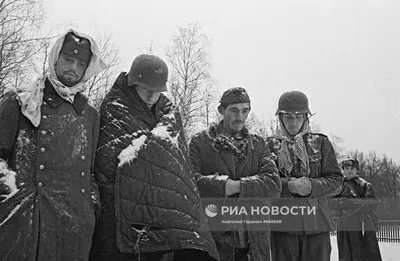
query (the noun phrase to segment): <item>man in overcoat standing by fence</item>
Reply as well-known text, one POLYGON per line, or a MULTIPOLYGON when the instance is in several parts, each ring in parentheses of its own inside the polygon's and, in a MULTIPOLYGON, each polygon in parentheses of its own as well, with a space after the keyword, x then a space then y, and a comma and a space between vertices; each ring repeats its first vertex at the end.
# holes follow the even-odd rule
POLYGON ((360 261, 369 260, 378 261, 382 260, 377 239, 376 232, 379 228, 376 210, 378 202, 371 184, 357 175, 359 168, 359 163, 357 159, 353 158, 348 158, 341 162, 345 177, 341 193, 336 198, 331 200, 331 207, 339 217, 337 228, 337 241, 340 261, 360 261))

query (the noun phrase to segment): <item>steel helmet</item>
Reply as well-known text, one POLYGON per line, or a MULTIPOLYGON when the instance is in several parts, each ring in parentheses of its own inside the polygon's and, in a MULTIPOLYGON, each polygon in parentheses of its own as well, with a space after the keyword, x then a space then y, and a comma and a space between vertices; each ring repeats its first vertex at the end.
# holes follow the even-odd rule
POLYGON ((142 54, 137 56, 132 63, 130 70, 127 76, 127 82, 128 86, 138 85, 146 89, 157 92, 163 92, 168 90, 166 84, 168 80, 168 68, 166 63, 160 58, 154 55, 146 54, 142 54))
POLYGON ((299 91, 290 91, 284 93, 280 96, 278 104, 278 108, 275 115, 279 113, 297 113, 295 114, 307 113, 311 115, 311 111, 309 109, 307 96, 303 93, 299 91))

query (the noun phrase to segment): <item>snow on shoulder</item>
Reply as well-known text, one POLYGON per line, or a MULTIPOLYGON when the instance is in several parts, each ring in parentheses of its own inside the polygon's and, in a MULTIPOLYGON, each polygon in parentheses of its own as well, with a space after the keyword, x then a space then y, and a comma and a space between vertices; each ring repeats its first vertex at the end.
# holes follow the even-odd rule
POLYGON ((179 133, 174 137, 171 136, 169 130, 168 132, 168 128, 172 128, 172 125, 162 125, 164 126, 159 126, 155 128, 151 131, 152 134, 163 139, 169 140, 174 146, 178 147, 178 137, 179 133))
POLYGON ((8 165, 7 164, 4 160, 0 159, 0 184, 2 184, 9 188, 9 194, 5 195, 1 195, 0 198, 4 202, 6 201, 15 195, 19 190, 16 185, 16 174, 15 172, 8 169, 8 165))

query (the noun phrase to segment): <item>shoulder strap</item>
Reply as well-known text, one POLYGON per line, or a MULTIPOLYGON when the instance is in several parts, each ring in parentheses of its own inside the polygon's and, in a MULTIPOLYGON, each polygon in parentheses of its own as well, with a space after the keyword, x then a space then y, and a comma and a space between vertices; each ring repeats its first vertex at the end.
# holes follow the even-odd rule
POLYGON ((350 189, 350 190, 358 196, 360 196, 358 192, 353 188, 355 187, 352 187, 349 183, 345 182, 344 181, 343 185, 350 189))
POLYGON ((360 186, 365 190, 366 186, 370 183, 368 182, 362 178, 358 177, 354 179, 356 183, 360 186))

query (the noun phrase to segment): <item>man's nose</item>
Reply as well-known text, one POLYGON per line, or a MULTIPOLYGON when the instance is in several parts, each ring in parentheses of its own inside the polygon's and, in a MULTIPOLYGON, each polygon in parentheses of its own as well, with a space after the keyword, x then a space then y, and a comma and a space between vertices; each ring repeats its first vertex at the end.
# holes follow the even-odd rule
POLYGON ((239 112, 237 115, 237 119, 238 121, 242 121, 243 122, 245 117, 243 112, 239 112))
POLYGON ((78 67, 78 61, 73 61, 71 62, 70 62, 69 66, 69 70, 72 70, 70 71, 76 72, 78 67))

